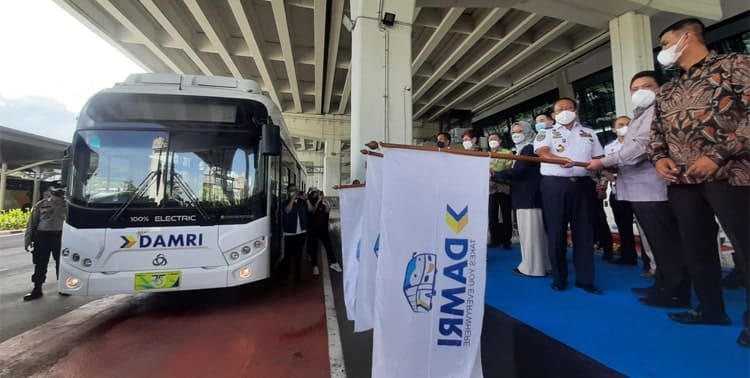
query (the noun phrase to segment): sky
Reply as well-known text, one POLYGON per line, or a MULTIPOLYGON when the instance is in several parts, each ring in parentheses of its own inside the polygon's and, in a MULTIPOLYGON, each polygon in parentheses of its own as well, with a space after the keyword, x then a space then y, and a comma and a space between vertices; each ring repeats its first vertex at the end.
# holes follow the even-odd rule
POLYGON ((122 81, 131 73, 144 72, 142 68, 128 58, 51 0, 0 0, 0 44, 2 51, 0 62, 0 125, 65 141, 71 141, 77 115, 89 97, 100 90, 122 81))

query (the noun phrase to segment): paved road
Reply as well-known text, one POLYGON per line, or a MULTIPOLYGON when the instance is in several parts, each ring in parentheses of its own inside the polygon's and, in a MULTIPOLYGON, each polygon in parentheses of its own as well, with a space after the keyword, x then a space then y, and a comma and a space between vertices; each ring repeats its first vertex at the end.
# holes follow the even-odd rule
POLYGON ((47 281, 44 286, 45 297, 32 302, 23 302, 22 297, 33 287, 30 281, 33 270, 33 266, 30 254, 23 249, 23 234, 13 234, 5 236, 0 236, 0 342, 47 322, 99 297, 61 297, 57 295, 57 282, 55 278, 55 271, 54 260, 51 259, 48 271, 47 281))

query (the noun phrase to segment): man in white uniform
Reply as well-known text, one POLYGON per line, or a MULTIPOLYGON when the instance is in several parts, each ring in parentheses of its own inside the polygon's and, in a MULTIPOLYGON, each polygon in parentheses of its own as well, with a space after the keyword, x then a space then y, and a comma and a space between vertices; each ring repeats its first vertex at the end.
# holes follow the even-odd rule
POLYGON ((585 162, 604 155, 604 151, 594 131, 576 122, 577 110, 575 100, 568 98, 561 98, 554 103, 553 113, 556 123, 552 129, 542 130, 535 139, 534 148, 537 155, 545 158, 566 159, 567 163, 559 165, 545 163, 541 164, 540 171, 542 178, 541 189, 545 223, 548 235, 548 251, 553 269, 554 280, 551 287, 556 291, 566 290, 567 286, 567 228, 571 225, 576 275, 575 286, 593 294, 603 293, 594 286, 594 257, 593 208, 595 199, 595 185, 585 167, 574 166, 572 162, 585 162))

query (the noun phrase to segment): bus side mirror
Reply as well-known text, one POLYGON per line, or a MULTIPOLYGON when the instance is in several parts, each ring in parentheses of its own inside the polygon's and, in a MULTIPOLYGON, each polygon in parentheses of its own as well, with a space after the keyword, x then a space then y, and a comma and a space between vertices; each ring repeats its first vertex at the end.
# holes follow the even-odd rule
POLYGON ((262 141, 261 139, 262 147, 261 151, 263 155, 272 156, 279 156, 281 153, 281 144, 280 127, 275 125, 269 124, 264 124, 262 127, 262 141))
POLYGON ((63 186, 67 187, 69 184, 69 179, 72 163, 72 144, 64 150, 62 163, 61 166, 61 178, 60 180, 63 186))

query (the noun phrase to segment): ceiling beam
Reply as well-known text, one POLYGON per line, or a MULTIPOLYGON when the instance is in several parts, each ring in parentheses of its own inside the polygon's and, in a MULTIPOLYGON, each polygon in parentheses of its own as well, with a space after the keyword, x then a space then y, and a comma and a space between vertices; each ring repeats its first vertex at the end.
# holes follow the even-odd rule
POLYGON ((218 53, 234 78, 240 79, 244 77, 223 43, 223 38, 219 36, 217 31, 213 26, 200 6, 197 0, 184 0, 184 2, 190 12, 210 41, 213 46, 218 49, 218 53))
POLYGON ((284 0, 272 0, 272 9, 275 21, 277 31, 283 52, 287 74, 292 89, 292 93, 295 109, 298 113, 303 111, 298 80, 296 70, 292 43, 291 40, 289 24, 287 20, 286 7, 284 0))
MULTIPOLYGON (((325 64, 326 41, 325 36, 327 9, 327 0, 314 0, 314 53, 315 107, 314 112, 320 114, 323 109, 323 96, 325 64)), ((336 24, 341 25, 341 21, 336 24)))
POLYGON ((269 70, 270 64, 267 60, 263 47, 263 40, 259 28, 260 23, 256 16, 257 12, 252 2, 246 2, 244 6, 240 0, 229 0, 229 5, 234 17, 237 22, 246 44, 249 49, 258 70, 261 76, 265 89, 270 95, 272 99, 281 110, 282 105, 275 85, 274 78, 269 70))
POLYGON ((462 83, 463 83, 504 50, 515 40, 520 37, 544 17, 534 14, 530 14, 516 25, 508 30, 504 37, 488 50, 476 59, 472 59, 471 64, 460 72, 457 78, 439 92, 424 106, 414 113, 413 118, 417 119, 425 113, 430 108, 449 94, 462 83))
POLYGON ((431 55, 434 50, 440 43, 454 24, 463 13, 466 8, 450 8, 436 30, 432 34, 428 41, 423 47, 412 64, 412 73, 417 72, 421 66, 427 59, 431 55))
POLYGON ((496 94, 477 103, 472 109, 475 114, 485 111, 489 107, 502 100, 529 86, 562 68, 571 62, 586 54, 596 48, 609 41, 609 32, 605 31, 578 46, 569 53, 563 54, 556 58, 542 63, 534 70, 518 81, 514 82, 512 86, 496 94))
POLYGON ((347 68, 347 73, 344 86, 341 97, 338 114, 345 114, 349 99, 351 90, 351 63, 348 69, 347 68))
POLYGON ((113 4, 110 0, 97 0, 97 3, 115 19, 119 22, 130 32, 138 36, 141 42, 173 72, 181 74, 185 73, 183 68, 178 65, 171 57, 169 57, 158 43, 157 36, 158 31, 144 18, 140 16, 132 3, 126 2, 119 5, 128 9, 121 9, 113 4))
POLYGON ((333 0, 331 14, 331 19, 329 33, 330 37, 329 42, 327 68, 326 78, 325 97, 323 112, 325 114, 330 113, 332 95, 339 49, 340 36, 344 11, 344 0, 333 0))
POLYGON ((468 51, 473 47, 488 30, 497 23, 508 10, 496 8, 491 10, 487 14, 468 37, 452 52, 448 58, 443 61, 441 65, 437 68, 432 76, 426 80, 424 84, 416 91, 413 97, 413 101, 419 100, 440 78, 448 70, 468 51))
MULTIPOLYGON (((216 74, 198 54, 192 43, 188 41, 192 38, 186 26, 179 24, 179 17, 175 23, 171 22, 162 10, 155 4, 154 0, 139 0, 144 7, 151 15, 166 31, 172 39, 176 41, 179 46, 188 56, 196 66, 200 69, 202 74, 211 76, 216 74)), ((166 11, 171 14, 175 14, 174 8, 166 11)))
POLYGON ((484 76, 483 80, 468 90, 462 93, 452 100, 444 107, 430 117, 429 120, 433 120, 453 106, 462 102, 478 91, 491 83, 511 69, 539 50, 543 46, 557 38, 568 30, 575 26, 573 22, 563 21, 544 34, 518 54, 514 54, 511 58, 488 74, 484 76))

